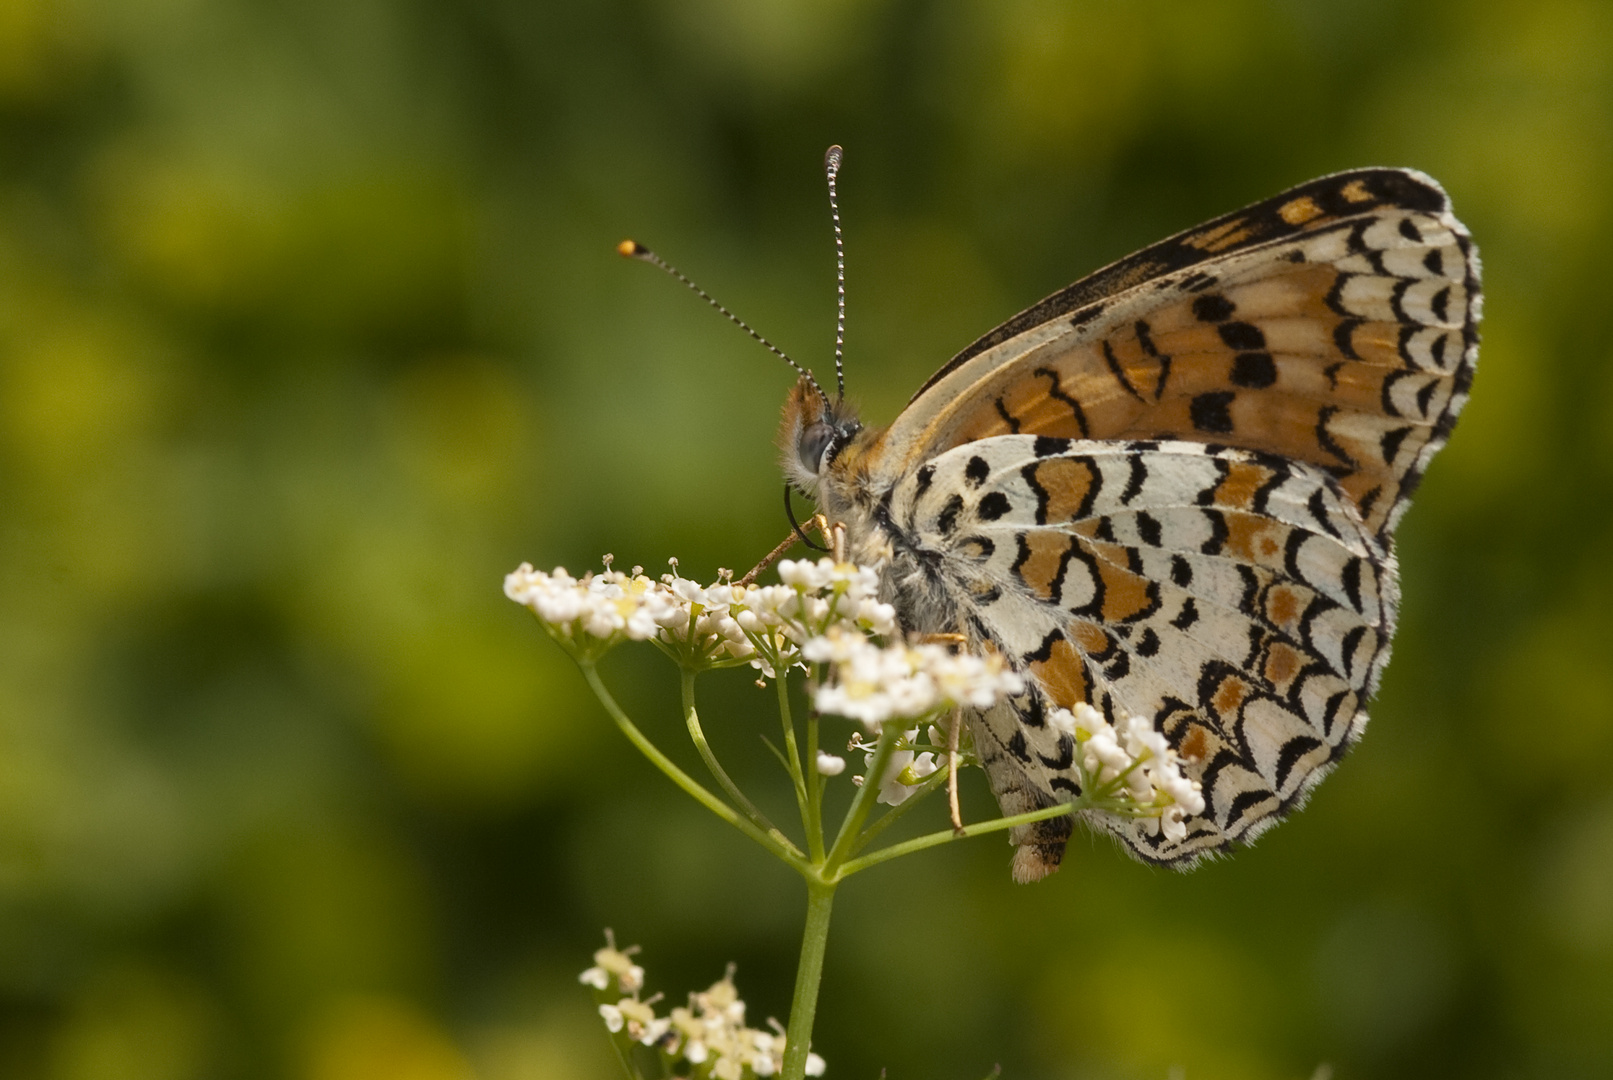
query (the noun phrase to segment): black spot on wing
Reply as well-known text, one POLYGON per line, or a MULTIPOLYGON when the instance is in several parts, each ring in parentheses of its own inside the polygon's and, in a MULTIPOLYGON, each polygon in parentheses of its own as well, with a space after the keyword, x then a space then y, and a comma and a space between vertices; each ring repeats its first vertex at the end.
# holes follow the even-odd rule
POLYGON ((1256 325, 1246 322, 1227 322, 1218 326, 1218 332, 1222 340, 1228 347, 1239 350, 1263 350, 1266 346, 1263 332, 1256 325))
POLYGON ((984 496, 980 501, 977 507, 977 513, 983 520, 992 521, 1000 519, 1011 510, 1011 504, 1006 494, 1000 491, 993 491, 984 496))
POLYGON ((1162 539, 1162 527, 1160 522, 1145 511, 1139 511, 1136 516, 1136 525, 1139 537, 1147 544, 1154 547, 1158 547, 1162 539))
POLYGON ((1236 395, 1231 391, 1213 391, 1198 395, 1191 400, 1189 410, 1191 421, 1197 431, 1226 434, 1233 431, 1233 424, 1229 408, 1236 395))
POLYGON ((1204 510, 1203 514, 1211 529, 1211 536, 1201 544, 1200 551, 1204 554, 1214 556, 1219 555, 1230 533, 1223 513, 1217 510, 1204 510))
POLYGON ((1189 597, 1184 600, 1183 604, 1176 617, 1171 620, 1171 625, 1184 631, 1196 623, 1199 617, 1193 597, 1189 597))
POLYGON ((915 498, 923 495, 928 489, 932 483, 935 471, 934 463, 927 463, 918 470, 916 475, 915 498))
POLYGON ((1412 426, 1408 426, 1389 430, 1384 433, 1380 441, 1380 447, 1383 460, 1386 464, 1392 465, 1405 438, 1415 430, 1412 426))
POLYGON ((1221 294, 1204 294, 1196 297, 1192 303, 1192 310, 1196 318, 1204 322, 1221 322, 1229 319, 1235 310, 1234 303, 1221 294))
POLYGON ((1274 384, 1277 378, 1277 370, 1273 359, 1268 352, 1242 352, 1235 357, 1230 376, 1231 381, 1238 386, 1256 389, 1266 388, 1274 384))
POLYGON ((971 486, 978 487, 990 476, 990 466, 984 457, 976 455, 971 457, 965 469, 965 476, 971 486))
POLYGON ((1128 505, 1135 496, 1140 493, 1149 471, 1140 454, 1129 457, 1129 472, 1127 484, 1120 494, 1120 502, 1124 505, 1128 505))
POLYGON ((1022 730, 1016 729, 1008 741, 1006 748, 1014 757, 1023 763, 1029 764, 1032 759, 1028 750, 1026 738, 1022 730))
POLYGON ((1193 581, 1193 574, 1191 566, 1187 559, 1181 555, 1177 554, 1171 557, 1171 578, 1173 583, 1179 587, 1186 588, 1193 581))
POLYGON ((1135 646, 1136 652, 1145 659, 1157 655, 1161 644, 1157 634, 1152 628, 1145 628, 1143 633, 1139 638, 1135 646))

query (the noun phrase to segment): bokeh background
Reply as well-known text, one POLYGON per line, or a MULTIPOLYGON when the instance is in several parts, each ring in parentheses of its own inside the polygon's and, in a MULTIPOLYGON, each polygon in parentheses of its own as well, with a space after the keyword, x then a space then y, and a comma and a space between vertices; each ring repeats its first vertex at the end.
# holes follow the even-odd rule
MULTIPOLYGON (((852 881, 837 905, 817 1043, 835 1077, 980 1078, 998 1061, 1010 1078, 1306 1078, 1323 1062, 1339 1077, 1591 1077, 1613 1075, 1613 348, 1606 333, 1613 203, 1613 6, 1594 0, 1289 0, 610 0, 578 4, 514 0, 3 0, 0 20, 0 1075, 28 1080, 585 1080, 615 1068, 577 977, 605 925, 644 947, 652 991, 703 988, 733 959, 755 1018, 786 1011, 803 898, 796 881, 676 794, 617 738, 567 662, 499 586, 520 560, 581 571, 605 551, 652 566, 675 554, 696 577, 747 565, 784 534, 771 437, 789 373, 669 280, 611 252, 624 234, 654 245, 805 363, 824 364, 833 339, 833 259, 820 168, 825 145, 844 143, 851 388, 873 420, 887 420, 930 371, 983 330, 1084 272, 1168 233, 1322 173, 1365 164, 1415 165, 1444 182, 1485 253, 1485 341, 1472 403, 1403 527, 1404 623, 1367 739, 1303 812, 1245 852, 1185 876, 1138 866, 1102 841, 1078 841, 1053 881, 1013 887, 1000 840, 954 845, 852 881)), ((708 731, 746 785, 786 798, 757 735, 774 730, 767 699, 737 671, 706 681, 708 731)), ((608 672, 644 725, 682 758, 672 673, 651 651, 622 651, 608 672)))

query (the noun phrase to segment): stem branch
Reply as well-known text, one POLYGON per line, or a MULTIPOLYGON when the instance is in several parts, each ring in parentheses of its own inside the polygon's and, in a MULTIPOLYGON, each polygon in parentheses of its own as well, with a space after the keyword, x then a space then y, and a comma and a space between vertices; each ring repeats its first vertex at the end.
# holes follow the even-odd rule
POLYGON ((961 832, 950 828, 895 844, 847 862, 838 870, 838 877, 842 879, 859 871, 892 859, 970 836, 981 835, 1072 813, 1085 807, 1083 800, 1077 800, 1025 813, 965 826, 961 832))
POLYGON ((727 774, 711 750, 700 723, 696 706, 694 691, 695 672, 686 668, 681 671, 681 695, 686 725, 693 743, 714 778, 733 801, 755 825, 779 841, 798 851, 793 844, 744 794, 727 774))
POLYGON ((618 727, 633 745, 675 784, 717 816, 732 825, 780 859, 800 871, 805 872, 806 866, 802 853, 785 837, 764 831, 751 821, 738 813, 684 772, 647 738, 623 711, 604 685, 593 663, 579 662, 579 666, 587 682, 618 727))

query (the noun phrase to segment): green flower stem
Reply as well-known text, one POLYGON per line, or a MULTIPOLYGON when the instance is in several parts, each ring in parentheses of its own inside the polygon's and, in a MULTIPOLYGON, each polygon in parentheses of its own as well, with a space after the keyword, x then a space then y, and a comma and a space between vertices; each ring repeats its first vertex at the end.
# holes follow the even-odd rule
POLYGON ((821 786, 818 780, 816 757, 817 730, 815 713, 809 714, 805 757, 797 751, 793 715, 790 705, 787 678, 775 678, 780 716, 787 744, 788 761, 806 835, 808 852, 814 864, 821 864, 824 857, 823 835, 821 817, 821 786), (801 767, 803 759, 805 764, 804 776, 801 767))
POLYGON ((799 963, 787 1030, 785 1051, 780 1080, 803 1080, 810 1046, 835 888, 835 884, 809 878, 807 914, 799 963))
POLYGON ((947 782, 948 770, 941 768, 914 788, 909 797, 883 815, 863 832, 852 845, 849 855, 854 855, 862 850, 885 830, 898 821, 924 798, 938 789, 947 782))
POLYGON ((733 801, 755 825, 799 854, 799 850, 754 804, 735 784, 720 764, 711 750, 701 727, 695 701, 694 686, 696 671, 684 667, 680 673, 682 703, 686 725, 693 743, 714 778, 733 801))
POLYGON ((828 778, 821 775, 818 770, 819 736, 819 718, 815 708, 810 708, 808 713, 806 758, 808 773, 808 792, 811 821, 809 832, 809 842, 817 845, 812 849, 814 862, 821 864, 825 857, 822 818, 823 807, 822 803, 823 795, 828 778))
POLYGON ((632 1061, 631 1043, 620 1036, 616 1036, 609 1039, 625 1075, 631 1080, 643 1080, 641 1072, 632 1061))
POLYGON ((890 724, 883 728, 872 760, 864 774, 864 780, 848 810, 832 849, 827 856, 819 873, 827 880, 838 880, 840 864, 850 857, 857 838, 877 799, 881 778, 894 747, 904 734, 898 725, 890 724))
POLYGON ((787 768, 793 785, 804 828, 811 833, 810 804, 793 722, 793 715, 789 706, 787 679, 774 679, 779 701, 779 709, 787 768))
POLYGON ((618 727, 633 745, 675 784, 717 816, 730 824, 790 866, 804 873, 809 871, 803 853, 784 836, 765 831, 730 807, 684 772, 653 744, 626 715, 604 685, 593 663, 579 660, 579 666, 587 682, 618 727))
POLYGON ((836 876, 838 880, 888 860, 970 836, 981 835, 1076 812, 1088 806, 1083 798, 1070 802, 1025 813, 965 826, 961 832, 956 832, 950 828, 892 845, 848 862, 840 867, 836 876))

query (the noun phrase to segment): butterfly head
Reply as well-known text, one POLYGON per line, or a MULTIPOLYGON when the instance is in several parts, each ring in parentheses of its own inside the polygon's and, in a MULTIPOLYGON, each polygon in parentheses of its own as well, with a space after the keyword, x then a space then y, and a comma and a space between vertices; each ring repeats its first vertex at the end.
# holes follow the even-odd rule
POLYGON ((863 428, 853 408, 841 398, 829 399, 809 376, 802 376, 792 389, 784 405, 779 437, 785 479, 807 496, 816 496, 820 480, 838 455, 863 428))

